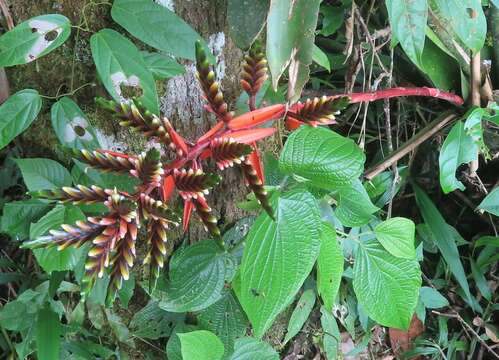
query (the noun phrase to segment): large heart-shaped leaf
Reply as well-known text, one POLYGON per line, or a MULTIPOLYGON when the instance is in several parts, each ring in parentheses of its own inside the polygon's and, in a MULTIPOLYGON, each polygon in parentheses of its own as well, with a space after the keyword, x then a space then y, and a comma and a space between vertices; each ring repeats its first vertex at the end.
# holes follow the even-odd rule
POLYGON ((385 249, 393 255, 397 257, 412 259, 416 258, 416 253, 414 245, 415 231, 415 225, 412 220, 400 217, 394 217, 380 223, 374 228, 374 232, 378 241, 382 244, 385 249))
POLYGON ((460 181, 456 179, 455 173, 460 165, 477 159, 478 155, 478 147, 471 136, 465 133, 464 125, 462 121, 458 121, 453 127, 444 142, 441 149, 439 157, 440 183, 444 193, 448 193, 457 189, 464 190, 464 186, 460 181))
POLYGON ((203 330, 194 331, 185 333, 178 333, 177 335, 180 339, 182 356, 183 360, 220 360, 224 353, 224 346, 220 339, 216 335, 209 331, 203 330))
POLYGON ((342 250, 336 238, 336 232, 329 223, 323 222, 322 225, 320 253, 317 262, 317 289, 326 309, 332 311, 333 306, 340 284, 343 271, 344 261, 342 250))
POLYGON ((123 87, 136 88, 138 93, 143 92, 139 98, 147 109, 154 113, 159 114, 157 92, 154 79, 137 47, 128 39, 116 31, 109 29, 103 29, 92 36, 90 41, 93 59, 96 65, 97 71, 106 89, 109 93, 116 101, 120 102, 124 100, 123 87))
POLYGON ((148 45, 176 56, 193 60, 195 59, 195 42, 202 39, 196 31, 173 12, 165 7, 148 0, 114 0, 111 13, 112 18, 134 36, 148 45))
POLYGON ((83 112, 74 101, 67 97, 63 97, 52 105, 51 112, 51 118, 52 126, 61 144, 70 147, 80 149, 95 149, 100 147, 96 135, 95 131, 86 118, 85 114, 83 112))
POLYGON ((38 115, 42 105, 42 101, 37 91, 29 89, 25 89, 16 93, 7 99, 7 101, 0 106, 0 112, 2 115, 0 118, 0 149, 6 146, 9 142, 28 128, 38 115))
POLYGON ((198 311, 204 309, 218 301, 223 295, 224 286, 226 282, 231 280, 234 274, 235 268, 235 261, 232 256, 222 251, 215 242, 210 240, 200 242, 188 247, 179 249, 170 260, 169 281, 159 304, 161 308, 167 311, 176 312, 198 311))
POLYGON ((398 40, 405 52, 416 65, 421 65, 422 55, 425 43, 425 30, 427 21, 428 7, 427 0, 386 0, 386 4, 388 12, 391 28, 394 38, 398 40))
POLYGON ((37 59, 49 53, 64 43, 70 35, 71 31, 71 25, 69 20, 64 16, 57 14, 48 14, 35 17, 23 22, 2 36, 0 38, 0 67, 5 67, 28 63, 37 59))
POLYGON ((235 343, 235 350, 230 359, 231 360, 277 360, 279 359, 277 352, 267 343, 261 341, 257 339, 249 337, 242 337, 244 338, 237 339, 235 343))
POLYGON ((308 126, 303 126, 289 136, 286 142, 280 158, 280 166, 281 170, 287 173, 293 173, 310 181, 315 185, 326 189, 330 189, 349 184, 361 175, 365 161, 365 157, 363 153, 353 140, 344 137, 334 132, 324 128, 316 128, 308 126))
POLYGON ((236 292, 241 303, 253 327, 255 335, 260 338, 270 326, 278 314, 288 306, 298 291, 311 270, 319 253, 320 241, 320 214, 315 200, 311 194, 302 190, 296 190, 280 197, 277 202, 276 215, 276 222, 264 213, 255 222, 246 238, 246 245, 240 269, 240 285, 236 292))
POLYGON ((54 160, 42 158, 28 158, 24 159, 16 159, 17 164, 21 170, 25 184, 30 191, 34 191, 58 188, 71 185, 72 179, 70 174, 64 167, 54 160))
POLYGON ((407 329, 409 325, 417 304, 421 282, 421 272, 416 258, 411 260, 396 257, 387 252, 377 240, 369 240, 359 244, 356 254, 353 272, 353 287, 359 303, 370 317, 382 325, 400 329, 407 329))
POLYGON ((248 323, 247 319, 239 303, 232 293, 229 290, 221 299, 200 313, 198 317, 199 323, 202 328, 212 331, 214 333, 220 338, 224 345, 226 356, 232 352, 234 348, 234 341, 245 334, 248 323))
POLYGON ((487 30, 487 23, 480 0, 434 0, 429 3, 445 27, 456 34, 464 45, 471 49, 474 54, 480 51, 484 44, 487 30))

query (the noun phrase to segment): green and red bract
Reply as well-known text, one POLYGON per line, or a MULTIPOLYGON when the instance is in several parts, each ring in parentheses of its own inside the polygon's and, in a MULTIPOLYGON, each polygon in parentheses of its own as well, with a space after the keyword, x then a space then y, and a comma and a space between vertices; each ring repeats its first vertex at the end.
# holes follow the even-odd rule
POLYGON ((103 203, 107 208, 107 213, 100 217, 90 217, 73 225, 62 225, 62 230, 51 230, 50 235, 25 243, 23 247, 35 248, 56 246, 61 250, 71 246, 78 247, 88 243, 90 248, 85 266, 82 291, 83 297, 89 292, 96 280, 108 272, 111 280, 107 299, 109 303, 113 301, 124 280, 128 279, 135 260, 138 228, 144 225, 147 231, 147 250, 144 262, 150 265, 150 288, 154 287, 164 265, 167 252, 168 231, 182 222, 184 232, 188 229, 192 211, 196 212, 208 233, 223 247, 218 222, 207 200, 208 191, 221 181, 220 175, 204 171, 211 160, 221 172, 232 166, 241 168, 244 181, 269 217, 275 218, 264 187, 264 176, 257 145, 258 141, 275 134, 276 128, 267 126, 273 121, 284 118, 289 129, 295 129, 300 126, 334 125, 336 115, 351 103, 370 101, 397 96, 429 96, 444 99, 460 106, 463 100, 456 95, 429 88, 395 88, 372 93, 350 94, 316 98, 293 104, 279 104, 256 109, 256 96, 267 76, 267 63, 260 44, 255 44, 245 57, 241 77, 241 86, 249 95, 249 112, 235 118, 225 100, 219 83, 202 46, 198 43, 196 47, 197 76, 207 102, 206 109, 216 117, 217 122, 211 129, 197 139, 187 140, 177 133, 168 118, 151 113, 139 100, 129 100, 121 103, 99 99, 98 103, 119 119, 121 125, 139 132, 156 143, 166 152, 172 152, 164 155, 155 147, 141 154, 126 154, 103 150, 92 151, 74 150, 72 156, 98 170, 126 174, 139 180, 134 193, 83 185, 38 191, 32 196, 65 203, 86 204, 103 203), (183 217, 178 216, 168 205, 172 200, 175 189, 184 201, 183 217))

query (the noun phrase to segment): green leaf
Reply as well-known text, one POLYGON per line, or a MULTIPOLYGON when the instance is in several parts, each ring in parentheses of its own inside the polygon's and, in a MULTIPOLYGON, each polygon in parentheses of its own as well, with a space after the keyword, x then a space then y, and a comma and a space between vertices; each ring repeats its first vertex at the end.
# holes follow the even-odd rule
POLYGON ((272 79, 273 88, 277 89, 279 79, 288 65, 291 65, 289 70, 290 76, 288 95, 291 95, 289 100, 295 100, 299 98, 303 87, 308 80, 309 72, 308 68, 312 61, 312 52, 319 9, 320 0, 299 0, 291 2, 287 0, 276 0, 271 2, 267 22, 267 56, 272 79))
POLYGON ((38 115, 41 108, 42 102, 41 98, 37 91, 29 89, 22 90, 9 97, 0 107, 0 112, 2 115, 0 118, 0 149, 4 148, 9 142, 28 128, 38 115))
POLYGON ((432 0, 430 3, 443 25, 448 31, 453 32, 457 35, 463 44, 475 53, 479 52, 482 48, 484 44, 486 35, 487 27, 486 19, 482 7, 480 0, 432 0))
POLYGON ((43 158, 28 158, 26 159, 17 159, 15 160, 20 169, 23 176, 23 179, 29 191, 33 191, 60 188, 64 186, 70 186, 72 182, 72 179, 70 174, 64 167, 54 160, 43 158))
POLYGON ((353 141, 325 128, 316 128, 308 126, 302 126, 290 135, 286 142, 280 157, 280 167, 283 172, 289 173, 293 173, 310 181, 314 185, 326 189, 330 189, 346 185, 351 183, 361 175, 365 161, 365 157, 361 149, 353 141))
POLYGON ((486 211, 496 216, 499 216, 499 187, 497 187, 489 193, 482 201, 478 206, 477 208, 481 210, 486 211))
POLYGON ((255 336, 260 338, 270 326, 279 313, 289 305, 312 269, 319 252, 320 242, 320 214, 315 200, 311 194, 305 191, 295 190, 280 197, 277 202, 276 215, 276 222, 265 214, 261 214, 255 222, 246 238, 246 245, 240 269, 240 290, 236 292, 243 308, 253 326, 255 336))
POLYGON ((0 67, 6 67, 29 63, 49 53, 64 43, 70 35, 71 31, 71 25, 69 20, 64 16, 57 14, 49 14, 35 17, 21 23, 0 37, 0 67))
POLYGON ((492 294, 490 288, 486 279, 483 272, 480 270, 473 259, 470 259, 470 262, 472 273, 473 278, 477 287, 484 298, 490 301, 491 301, 492 297, 492 294))
POLYGON ((1 231, 6 233, 18 240, 23 240, 29 238, 29 229, 31 222, 37 221, 40 218, 46 213, 50 206, 46 203, 36 199, 32 199, 26 200, 12 202, 5 204, 3 211, 3 215, 1 219, 1 231))
POLYGON ((159 53, 153 53, 142 51, 141 53, 143 56, 145 64, 156 80, 161 80, 174 77, 174 76, 181 75, 185 73, 185 67, 177 62, 172 57, 159 53))
POLYGON ((388 12, 391 28, 395 38, 399 41, 403 49, 408 56, 416 65, 421 65, 422 55, 425 43, 425 30, 427 21, 428 7, 427 0, 386 0, 386 4, 388 12))
POLYGON ((415 231, 415 225, 413 221, 409 219, 400 217, 394 217, 380 223, 374 228, 374 232, 378 241, 382 244, 384 248, 394 256, 403 258, 412 259, 416 258, 416 253, 414 245, 415 231))
POLYGON ((235 268, 235 260, 231 255, 223 252, 213 240, 206 240, 184 248, 178 249, 170 260, 169 275, 169 281, 159 304, 161 308, 167 311, 175 312, 198 311, 206 308, 218 301, 223 295, 223 291, 226 281, 230 281, 234 274, 235 268))
POLYGON ((130 277, 128 280, 124 281, 121 289, 119 289, 118 294, 121 304, 122 307, 126 309, 128 308, 128 304, 134 293, 135 287, 135 277, 132 273, 130 277))
POLYGON ((235 345, 235 350, 230 359, 231 360, 277 360, 279 359, 277 352, 267 343, 261 341, 257 339, 249 337, 244 337, 236 340, 235 345))
POLYGON ((434 240, 445 261, 449 266, 451 271, 462 288, 469 303, 473 303, 465 271, 461 262, 459 254, 455 240, 455 236, 436 207, 420 187, 414 184, 413 186, 415 193, 418 206, 425 222, 434 236, 434 240))
POLYGON ((224 346, 220 339, 216 335, 209 331, 203 330, 196 331, 176 334, 180 339, 182 356, 183 360, 220 360, 224 353, 224 346))
POLYGON ((169 337, 166 348, 167 360, 182 360, 181 347, 180 338, 179 340, 178 334, 190 332, 197 330, 199 330, 197 326, 191 325, 187 325, 180 322, 173 330, 173 334, 169 337))
POLYGON ((488 246, 499 247, 499 237, 495 236, 482 236, 475 242, 474 246, 477 247, 484 246, 488 246))
POLYGON ((359 244, 356 254, 353 272, 353 287, 359 303, 370 317, 381 325, 401 329, 408 329, 413 314, 417 304, 421 282, 421 272, 417 260, 411 259, 398 258, 390 254, 376 240, 368 240, 359 244))
POLYGON ((51 118, 52 126, 61 144, 72 148, 83 149, 95 149, 100 147, 95 131, 88 121, 85 115, 74 101, 67 97, 63 97, 52 105, 51 112, 51 118))
POLYGON ((263 28, 268 13, 270 0, 256 0, 252 1, 240 0, 229 0, 227 6, 227 19, 229 23, 229 33, 236 46, 242 49, 248 49, 257 37, 263 28))
MULTIPOLYGON (((39 264, 45 272, 50 273, 53 271, 73 270, 81 257, 84 256, 85 249, 81 248, 77 249, 71 247, 59 252, 54 246, 53 248, 34 249, 33 252, 39 264)), ((63 224, 72 224, 79 220, 85 220, 85 216, 79 208, 72 206, 58 205, 50 211, 35 223, 32 223, 30 229, 30 238, 35 239, 47 233, 52 229, 57 229, 63 224)))
POLYGON ((316 298, 315 293, 313 289, 309 289, 304 291, 302 295, 298 301, 295 308, 292 313, 289 321, 286 335, 284 339, 284 343, 286 343, 296 335, 301 329, 305 323, 309 316, 315 304, 316 298))
POLYGON ((111 12, 112 19, 123 27, 131 34, 143 42, 157 49, 173 55, 179 57, 195 60, 195 42, 202 39, 198 33, 189 25, 174 13, 165 7, 148 0, 115 0, 111 12))
POLYGON ((130 323, 129 327, 133 335, 142 338, 155 340, 164 337, 170 336, 173 328, 177 323, 182 322, 185 318, 185 314, 171 313, 161 309, 158 305, 158 301, 151 300, 146 306, 135 313, 130 323))
POLYGON ((341 27, 344 22, 345 10, 341 7, 337 7, 324 4, 320 7, 320 12, 323 16, 322 21, 322 29, 320 30, 320 34, 326 37, 334 34, 341 27))
POLYGON ((466 188, 455 176, 457 168, 461 165, 472 161, 478 159, 478 147, 470 136, 465 133, 463 121, 458 121, 453 127, 449 133, 442 146, 439 157, 440 181, 441 186, 444 193, 448 193, 458 189, 463 190, 466 188))
POLYGON ((423 286, 420 290, 420 297, 422 302, 426 308, 433 309, 443 308, 444 307, 449 306, 448 300, 443 296, 434 288, 430 287, 423 286))
POLYGON ((59 359, 61 326, 58 315, 48 307, 46 307, 38 311, 36 322, 36 331, 37 359, 42 360, 55 360, 59 359))
POLYGON ((337 199, 338 205, 335 211, 335 214, 342 224, 342 225, 352 227, 365 225, 374 218, 372 214, 379 210, 379 208, 373 205, 366 191, 359 179, 353 179, 353 182, 340 188, 335 196, 337 199))
POLYGON ((319 65, 324 68, 329 72, 331 71, 330 63, 326 53, 316 45, 314 43, 312 53, 312 60, 319 65))
POLYGON ((199 325, 204 329, 212 331, 214 333, 220 338, 224 345, 225 355, 231 354, 234 348, 234 341, 245 334, 248 323, 247 319, 239 303, 232 293, 228 291, 221 299, 201 312, 198 317, 199 325))
POLYGON ((340 286, 344 263, 343 252, 336 238, 336 232, 328 223, 322 222, 321 243, 319 255, 317 262, 317 289, 326 309, 332 311, 333 305, 340 286))
POLYGON ((92 36, 90 41, 92 54, 99 76, 110 95, 118 102, 122 102, 124 98, 122 87, 129 87, 137 88, 137 93, 139 87, 142 94, 139 98, 147 109, 155 114, 159 114, 158 98, 154 79, 137 47, 128 39, 114 30, 108 29, 103 29, 92 36))
POLYGON ((338 326, 336 320, 330 310, 326 309, 325 307, 321 307, 321 325, 324 332, 323 339, 323 345, 328 359, 336 359, 337 357, 341 341, 341 337, 338 326))
POLYGON ((486 160, 491 158, 488 147, 486 145, 483 138, 483 133, 482 118, 487 118, 488 114, 487 110, 482 108, 476 108, 468 112, 464 127, 466 134, 470 136, 479 148, 479 150, 484 156, 486 160))
POLYGON ((393 191, 393 180, 394 176, 392 171, 386 171, 379 174, 369 181, 365 181, 363 185, 372 201, 376 206, 381 207, 389 203, 392 198, 397 194, 401 187, 405 182, 408 173, 407 166, 402 166, 398 168, 398 174, 400 178, 396 185, 393 191))

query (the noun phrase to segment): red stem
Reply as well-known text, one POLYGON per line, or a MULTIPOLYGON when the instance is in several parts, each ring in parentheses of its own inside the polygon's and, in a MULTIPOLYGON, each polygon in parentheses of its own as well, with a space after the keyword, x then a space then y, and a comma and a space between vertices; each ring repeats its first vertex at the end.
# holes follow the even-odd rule
MULTIPOLYGON (((410 96, 422 96, 438 98, 448 101, 458 106, 464 103, 463 99, 457 95, 434 88, 423 87, 419 88, 412 88, 399 87, 367 93, 353 93, 349 95, 345 94, 351 98, 351 103, 368 102, 395 97, 410 96)), ((346 95, 336 95, 332 98, 340 97, 346 95)))

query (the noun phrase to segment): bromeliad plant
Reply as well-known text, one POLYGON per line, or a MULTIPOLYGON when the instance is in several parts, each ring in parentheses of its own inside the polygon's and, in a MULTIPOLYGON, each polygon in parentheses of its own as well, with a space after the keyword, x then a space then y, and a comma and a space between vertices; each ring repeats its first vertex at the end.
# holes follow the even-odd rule
POLYGON ((222 180, 219 175, 205 171, 208 161, 214 162, 220 171, 235 166, 240 168, 245 182, 269 217, 275 219, 264 185, 264 176, 256 141, 272 136, 277 128, 257 126, 276 119, 285 118, 288 130, 293 130, 304 124, 312 126, 334 124, 336 115, 351 102, 369 101, 401 95, 424 95, 438 97, 461 104, 460 97, 429 88, 413 89, 398 88, 371 94, 357 94, 315 98, 287 107, 284 103, 257 109, 255 104, 256 95, 267 77, 267 68, 265 56, 259 44, 255 43, 244 59, 241 76, 241 86, 248 95, 250 112, 235 118, 231 112, 202 45, 197 41, 196 48, 197 76, 207 102, 205 109, 215 115, 218 121, 210 130, 193 142, 187 140, 177 133, 167 117, 154 115, 139 101, 135 99, 120 102, 97 99, 98 103, 120 120, 120 125, 134 129, 164 148, 175 153, 174 159, 167 162, 158 149, 153 148, 139 155, 118 153, 105 150, 72 150, 75 158, 98 170, 126 174, 140 180, 133 193, 93 186, 87 187, 82 185, 34 192, 32 196, 64 203, 85 204, 103 203, 107 208, 107 213, 99 217, 90 217, 73 225, 62 225, 62 230, 51 230, 50 235, 22 244, 26 248, 36 248, 57 246, 58 250, 90 244, 83 281, 82 296, 88 294, 97 280, 108 271, 111 279, 108 289, 108 302, 112 302, 123 281, 128 279, 136 257, 137 229, 143 225, 147 228, 147 253, 144 263, 148 263, 150 268, 150 289, 154 288, 167 254, 166 245, 169 230, 179 225, 181 220, 169 206, 175 189, 184 201, 182 222, 184 232, 188 228, 192 210, 196 211, 206 230, 223 248, 220 229, 206 197, 209 191, 222 180))

